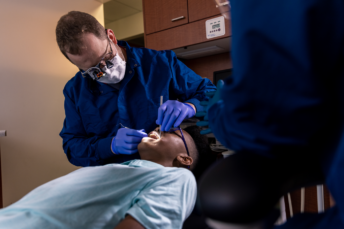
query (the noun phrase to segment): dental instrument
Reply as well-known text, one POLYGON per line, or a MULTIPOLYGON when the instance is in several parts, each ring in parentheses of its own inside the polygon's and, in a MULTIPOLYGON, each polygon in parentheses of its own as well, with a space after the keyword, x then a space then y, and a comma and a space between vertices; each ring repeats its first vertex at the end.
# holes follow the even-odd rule
MULTIPOLYGON (((163 103, 163 96, 160 96, 160 107, 163 103)), ((161 125, 159 125, 159 135, 161 138, 161 125)))

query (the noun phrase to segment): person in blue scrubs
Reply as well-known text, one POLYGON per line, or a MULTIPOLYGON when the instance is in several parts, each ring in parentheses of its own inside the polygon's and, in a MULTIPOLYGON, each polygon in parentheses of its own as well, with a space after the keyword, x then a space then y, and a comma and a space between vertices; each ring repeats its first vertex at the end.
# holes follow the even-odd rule
POLYGON ((182 227, 184 221, 191 213, 195 204, 197 189, 195 177, 187 167, 191 166, 192 171, 204 160, 209 161, 206 155, 202 154, 198 149, 202 150, 204 142, 197 132, 197 128, 188 126, 182 133, 178 130, 173 132, 163 132, 161 138, 154 130, 144 138, 138 146, 141 159, 128 161, 121 164, 111 164, 82 168, 40 186, 29 193, 20 200, 5 208, 0 210, 0 228, 17 229, 59 228, 64 229, 82 228, 97 229, 114 229, 129 228, 133 229, 154 228, 174 229, 182 227), (182 137, 185 139, 185 145, 182 137))
MULTIPOLYGON (((344 228, 344 82, 344 0, 310 0, 306 1, 290 0, 275 1, 271 0, 231 0, 232 46, 231 54, 233 61, 233 75, 231 79, 227 79, 220 93, 220 99, 208 109, 209 126, 216 137, 222 144, 238 153, 250 152, 268 159, 291 162, 289 169, 293 170, 294 164, 302 164, 307 168, 314 159, 321 164, 323 174, 326 178, 326 184, 335 200, 336 206, 322 214, 317 215, 307 214, 297 216, 280 228, 344 228)), ((224 182, 229 178, 221 174, 224 182)), ((271 171, 272 175, 278 171, 271 171)))
POLYGON ((146 132, 153 129, 160 124, 162 131, 166 131, 173 127, 177 127, 184 119, 193 117, 196 111, 201 111, 200 101, 207 100, 205 92, 215 90, 215 86, 207 79, 203 79, 177 59, 173 51, 158 51, 142 48, 130 47, 125 41, 117 41, 113 31, 109 29, 105 30, 101 24, 91 15, 80 12, 73 11, 61 17, 56 28, 56 34, 57 42, 61 51, 70 62, 77 66, 80 70, 66 85, 63 92, 65 97, 65 121, 60 135, 63 139, 63 147, 69 161, 76 166, 85 166, 102 165, 115 162, 119 163, 133 159, 138 159, 137 146, 143 137, 147 136, 146 132), (160 99, 162 95, 165 103, 160 107, 160 99))

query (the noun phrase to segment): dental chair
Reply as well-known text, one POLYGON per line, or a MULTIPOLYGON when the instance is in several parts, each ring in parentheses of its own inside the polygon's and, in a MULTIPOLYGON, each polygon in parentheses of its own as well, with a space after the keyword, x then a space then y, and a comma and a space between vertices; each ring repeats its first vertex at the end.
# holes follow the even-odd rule
POLYGON ((250 153, 241 152, 232 155, 220 161, 211 167, 208 171, 204 173, 199 183, 199 190, 197 204, 199 208, 207 218, 208 225, 215 229, 228 228, 253 229, 272 228, 278 217, 280 212, 276 206, 282 196, 294 190, 307 186, 311 186, 324 183, 324 177, 318 160, 316 156, 303 158, 299 157, 297 161, 288 159, 271 159, 250 153))

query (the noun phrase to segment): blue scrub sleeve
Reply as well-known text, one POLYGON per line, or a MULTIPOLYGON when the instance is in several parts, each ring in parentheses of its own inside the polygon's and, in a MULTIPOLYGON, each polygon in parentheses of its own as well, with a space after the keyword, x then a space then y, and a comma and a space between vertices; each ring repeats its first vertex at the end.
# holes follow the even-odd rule
POLYGON ((84 130, 82 121, 80 116, 73 101, 64 90, 65 100, 65 109, 66 117, 64 123, 63 128, 60 134, 63 139, 63 149, 66 154, 68 159, 73 165, 80 166, 93 166, 103 164, 99 161, 117 156, 111 152, 111 142, 113 137, 109 137, 103 138, 99 136, 88 136, 85 130, 84 130))
POLYGON ((203 111, 204 111, 204 107, 200 105, 200 101, 198 99, 194 98, 190 99, 184 102, 186 103, 190 103, 194 105, 196 109, 196 112, 203 111))
POLYGON ((196 112, 204 111, 204 107, 200 105, 200 101, 208 100, 209 98, 204 94, 207 92, 216 90, 216 88, 209 79, 201 77, 194 72, 178 59, 174 52, 170 52, 170 57, 171 69, 173 77, 170 87, 170 93, 179 99, 180 101, 192 103, 196 108, 196 112))

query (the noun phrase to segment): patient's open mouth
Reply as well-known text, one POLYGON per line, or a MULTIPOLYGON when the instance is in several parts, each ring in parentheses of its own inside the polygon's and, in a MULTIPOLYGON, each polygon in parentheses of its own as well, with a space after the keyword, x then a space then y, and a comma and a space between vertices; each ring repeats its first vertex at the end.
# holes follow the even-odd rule
POLYGON ((160 137, 159 134, 155 131, 153 131, 147 136, 149 137, 157 140, 161 138, 160 137))

